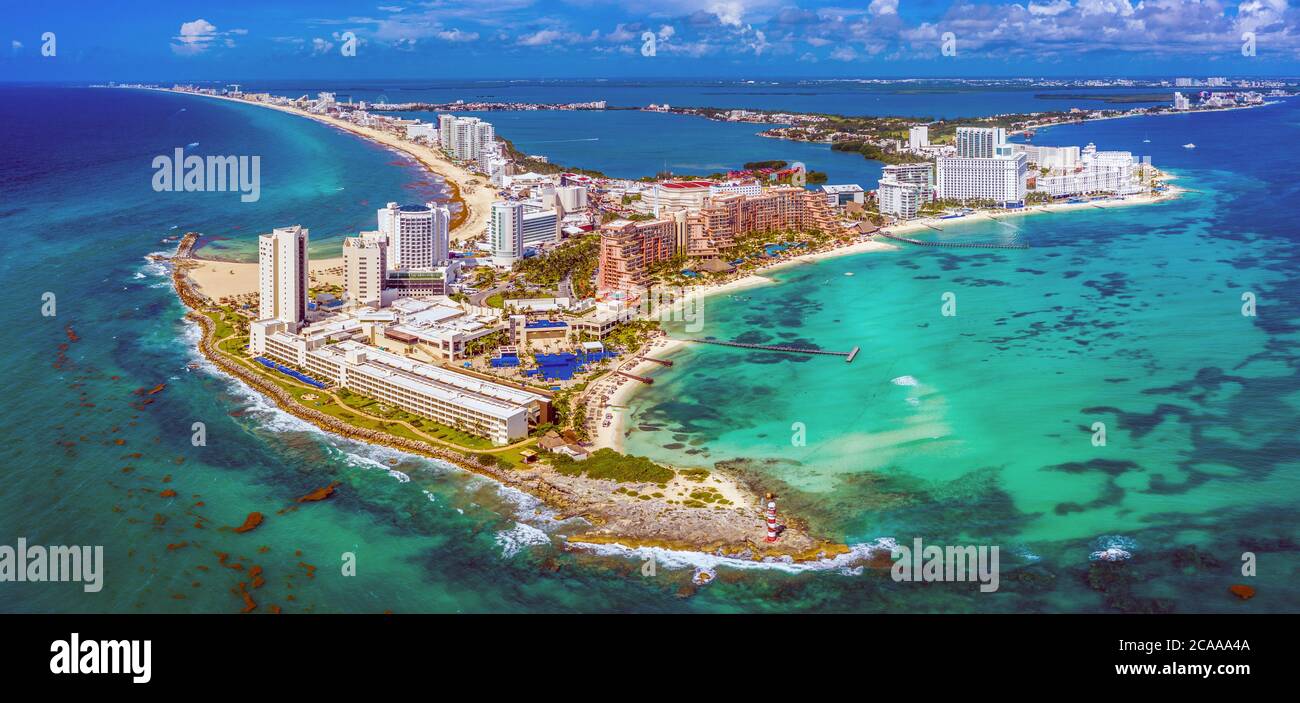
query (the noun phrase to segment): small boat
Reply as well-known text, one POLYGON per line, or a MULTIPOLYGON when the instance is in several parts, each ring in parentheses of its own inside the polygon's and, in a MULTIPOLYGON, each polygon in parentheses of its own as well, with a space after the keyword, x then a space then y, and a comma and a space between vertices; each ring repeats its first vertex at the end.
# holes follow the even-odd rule
POLYGON ((854 276, 854 273, 852 272, 845 272, 844 275, 850 277, 854 276))
POLYGON ((1193 143, 1183 144, 1183 148, 1189 149, 1193 149, 1197 146, 1193 143))

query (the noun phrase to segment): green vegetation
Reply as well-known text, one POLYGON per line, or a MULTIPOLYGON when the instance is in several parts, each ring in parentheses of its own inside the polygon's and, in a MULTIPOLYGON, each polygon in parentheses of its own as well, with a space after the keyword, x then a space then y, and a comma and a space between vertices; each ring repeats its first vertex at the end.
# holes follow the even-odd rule
POLYGON ((925 161, 922 157, 913 154, 887 150, 875 144, 861 140, 835 141, 831 146, 832 150, 841 151, 858 152, 866 158, 888 164, 915 163, 925 161))
POLYGON ((540 255, 520 261, 515 264, 515 271, 525 276, 527 281, 535 285, 554 286, 566 277, 570 277, 575 295, 580 298, 591 297, 595 292, 593 280, 599 260, 600 239, 598 234, 588 233, 571 240, 566 244, 540 255))
POLYGON ((584 475, 588 478, 621 482, 649 482, 662 484, 672 479, 675 475, 672 470, 654 463, 647 458, 620 454, 608 448, 603 448, 593 453, 584 461, 576 461, 564 455, 556 455, 552 460, 552 464, 559 473, 572 476, 584 475))
POLYGON ((660 329, 660 323, 656 320, 631 320, 613 327, 605 339, 606 346, 627 351, 631 351, 637 349, 645 343, 651 335, 660 329))
POLYGON ((506 330, 497 330, 485 336, 470 341, 465 344, 464 351, 464 356, 473 357, 489 353, 506 344, 508 340, 508 334, 506 330))
POLYGON ((748 162, 743 165, 743 170, 773 169, 778 170, 786 168, 789 162, 782 160, 769 160, 767 161, 760 161, 748 162))
POLYGON ((709 470, 698 468, 688 468, 686 469, 679 469, 678 472, 683 478, 695 482, 703 482, 710 474, 709 470))

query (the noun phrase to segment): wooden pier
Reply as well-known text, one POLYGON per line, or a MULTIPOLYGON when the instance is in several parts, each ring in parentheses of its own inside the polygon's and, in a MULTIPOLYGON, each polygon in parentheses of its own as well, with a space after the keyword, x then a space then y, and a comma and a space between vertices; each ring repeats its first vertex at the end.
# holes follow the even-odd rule
POLYGON ((673 367, 674 362, 670 360, 665 360, 657 359, 645 356, 638 356, 637 359, 640 360, 654 363, 659 364, 666 367, 673 367))
POLYGON ((621 370, 617 372, 620 375, 643 383, 649 385, 653 384, 654 380, 651 378, 639 376, 621 370))
POLYGON ((922 246, 953 248, 975 248, 998 249, 1030 249, 1029 245, 1021 243, 999 243, 977 242, 944 242, 926 241, 880 232, 879 235, 892 240, 915 245, 922 246))
POLYGON ((798 347, 774 345, 765 345, 735 342, 711 339, 689 339, 684 341, 696 343, 710 344, 755 350, 814 355, 821 355, 846 357, 846 362, 851 362, 859 350, 858 346, 848 352, 813 349, 798 347))

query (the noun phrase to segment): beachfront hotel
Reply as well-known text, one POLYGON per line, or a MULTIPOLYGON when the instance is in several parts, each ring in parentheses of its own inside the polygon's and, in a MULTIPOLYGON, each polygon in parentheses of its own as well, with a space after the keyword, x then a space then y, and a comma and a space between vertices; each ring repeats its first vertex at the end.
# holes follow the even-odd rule
POLYGON ((1031 178, 1035 192, 1045 193, 1054 198, 1095 193, 1109 193, 1117 195, 1133 195, 1143 191, 1141 180, 1142 168, 1130 151, 1097 151, 1095 144, 1090 143, 1081 150, 1077 147, 1040 147, 1034 152, 1025 152, 1030 161, 1047 172, 1031 178), (1064 152, 1064 157, 1054 151, 1064 152))
POLYGON ((381 237, 363 236, 345 238, 343 246, 344 272, 344 287, 350 302, 359 305, 379 307, 382 303, 385 279, 387 272, 387 244, 381 237))
POLYGON ((834 232, 839 229, 825 195, 794 186, 779 186, 764 190, 757 195, 734 193, 706 198, 699 209, 679 209, 654 220, 639 222, 620 220, 608 223, 601 228, 601 261, 598 273, 598 290, 627 290, 645 285, 651 265, 680 254, 697 259, 717 259, 743 235, 760 232, 777 232, 785 230, 834 232))
POLYGON ((378 209, 378 223, 380 235, 388 242, 388 262, 392 269, 429 269, 448 260, 450 211, 447 207, 433 203, 400 206, 394 202, 389 202, 385 208, 378 209))
POLYGON ((941 200, 966 200, 989 201, 1006 204, 1023 202, 1026 193, 1027 159, 1024 153, 1016 153, 1006 141, 1006 131, 1002 128, 957 127, 957 156, 937 158, 936 195, 941 200))
POLYGON ((886 165, 883 170, 882 177, 878 182, 877 197, 880 213, 902 220, 915 219, 923 205, 933 201, 935 196, 934 170, 931 163, 918 163, 886 165))
POLYGON ((308 289, 308 258, 307 251, 309 231, 298 224, 290 227, 275 228, 272 233, 259 236, 259 318, 279 320, 296 331, 306 320, 308 289))
POLYGON ((522 258, 524 254, 524 204, 519 202, 497 201, 492 204, 489 226, 489 247, 495 262, 507 266, 522 258))
POLYGON ((472 317, 459 308, 403 298, 387 310, 363 309, 308 326, 295 333, 286 322, 274 319, 259 320, 250 325, 250 348, 256 356, 293 367, 329 386, 339 387, 399 408, 416 415, 490 439, 497 446, 525 438, 531 426, 551 420, 550 396, 440 365, 455 359, 468 341, 494 332, 495 326, 472 317))
POLYGON ((622 219, 604 224, 601 228, 600 251, 597 288, 601 290, 630 290, 643 287, 648 281, 650 267, 659 262, 672 259, 676 252, 676 225, 673 220, 665 219, 638 222, 622 219))
POLYGON ((305 373, 326 383, 396 407, 415 415, 489 439, 494 445, 501 446, 526 438, 530 427, 550 420, 550 398, 542 394, 414 360, 379 348, 348 340, 327 344, 313 342, 281 329, 284 323, 272 321, 260 326, 261 349, 254 348, 258 354, 302 369, 305 373))

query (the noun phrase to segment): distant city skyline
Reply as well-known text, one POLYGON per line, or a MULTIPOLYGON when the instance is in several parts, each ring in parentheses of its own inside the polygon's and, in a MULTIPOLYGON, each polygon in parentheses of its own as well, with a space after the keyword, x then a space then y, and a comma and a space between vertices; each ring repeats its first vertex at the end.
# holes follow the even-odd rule
POLYGON ((189 0, 162 5, 129 0, 109 5, 42 5, 5 8, 0 39, 10 44, 0 55, 0 80, 39 81, 96 80, 164 80, 604 78, 952 78, 1218 75, 1237 76, 1300 76, 1300 12, 1285 0, 1249 0, 1239 3, 1185 0, 1032 0, 1024 4, 1000 1, 872 0, 853 6, 819 0, 665 0, 647 5, 621 0, 525 0, 362 3, 330 0, 283 8, 245 0, 217 5, 189 0))

